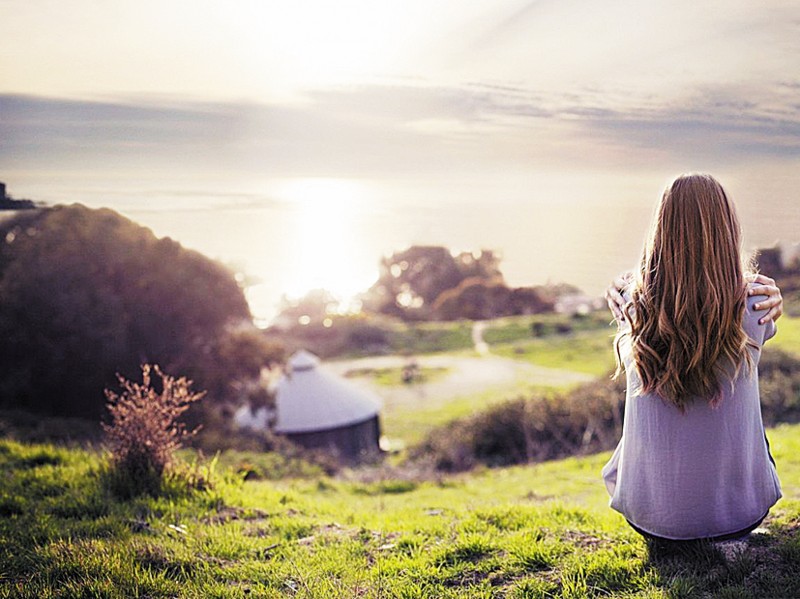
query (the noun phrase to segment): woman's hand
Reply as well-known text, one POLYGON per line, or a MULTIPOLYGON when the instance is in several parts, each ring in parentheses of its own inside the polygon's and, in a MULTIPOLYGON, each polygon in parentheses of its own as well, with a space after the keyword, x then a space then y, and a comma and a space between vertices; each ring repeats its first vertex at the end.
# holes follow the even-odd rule
POLYGON ((758 274, 747 278, 748 281, 755 284, 748 292, 750 296, 759 295, 767 295, 767 299, 758 302, 753 306, 757 310, 769 310, 763 317, 759 319, 759 323, 763 324, 770 321, 776 321, 783 314, 783 299, 779 287, 777 287, 775 280, 762 274, 758 274))
POLYGON ((622 291, 628 286, 633 276, 632 272, 627 272, 621 274, 615 278, 611 285, 607 289, 605 293, 605 298, 612 313, 615 319, 618 323, 625 322, 625 316, 623 310, 626 303, 622 295, 622 291))

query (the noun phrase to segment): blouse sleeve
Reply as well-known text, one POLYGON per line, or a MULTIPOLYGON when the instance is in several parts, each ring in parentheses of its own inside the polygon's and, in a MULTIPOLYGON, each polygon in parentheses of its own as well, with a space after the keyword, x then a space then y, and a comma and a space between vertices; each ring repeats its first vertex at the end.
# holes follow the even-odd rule
POLYGON ((777 327, 776 323, 772 320, 771 320, 765 324, 766 330, 765 329, 764 342, 770 339, 775 335, 777 331, 777 327))

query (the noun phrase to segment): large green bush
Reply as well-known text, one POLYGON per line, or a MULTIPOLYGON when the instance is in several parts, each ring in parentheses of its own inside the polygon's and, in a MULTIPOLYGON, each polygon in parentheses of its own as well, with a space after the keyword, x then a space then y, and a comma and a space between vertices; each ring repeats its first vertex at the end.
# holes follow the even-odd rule
POLYGON ((272 359, 269 344, 248 326, 250 313, 242 291, 231 272, 218 263, 167 238, 157 239, 152 232, 108 209, 94 210, 78 205, 27 211, 0 224, 0 367, 0 407, 53 415, 98 418, 103 414, 103 389, 115 383, 117 372, 129 378, 135 375, 143 362, 160 363, 167 371, 184 373, 209 392, 209 401, 217 400, 235 391, 230 385, 243 377, 253 377, 272 359), (231 342, 232 335, 249 339, 249 359, 242 360, 241 343, 231 342))

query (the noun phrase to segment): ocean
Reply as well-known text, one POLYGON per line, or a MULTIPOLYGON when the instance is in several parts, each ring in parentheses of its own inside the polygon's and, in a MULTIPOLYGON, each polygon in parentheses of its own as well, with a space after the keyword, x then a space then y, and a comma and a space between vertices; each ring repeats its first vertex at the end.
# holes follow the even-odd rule
MULTIPOLYGON (((553 282, 572 283, 590 295, 600 295, 614 275, 635 265, 657 200, 668 178, 629 179, 604 176, 563 186, 563 194, 555 181, 548 185, 486 185, 475 187, 431 188, 420 182, 415 184, 337 179, 299 179, 272 186, 249 186, 236 193, 221 189, 128 189, 84 182, 79 186, 57 188, 51 184, 33 188, 33 193, 13 195, 52 202, 107 206, 151 229, 157 236, 166 236, 223 262, 241 274, 254 315, 263 324, 276 315, 282 296, 296 297, 313 288, 327 288, 344 301, 376 281, 380 258, 414 244, 443 245, 456 252, 490 249, 502 255, 501 268, 509 285, 522 286, 553 282)), ((747 250, 800 240, 800 207, 791 188, 736 177, 730 186, 721 178, 738 205, 747 250)))

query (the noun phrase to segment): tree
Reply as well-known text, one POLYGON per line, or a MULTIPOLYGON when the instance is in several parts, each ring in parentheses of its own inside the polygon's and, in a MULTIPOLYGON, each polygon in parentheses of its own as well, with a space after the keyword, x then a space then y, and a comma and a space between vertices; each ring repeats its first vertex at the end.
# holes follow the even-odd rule
POLYGON ((499 279, 490 280, 473 277, 464 280, 455 288, 446 291, 439 295, 432 307, 432 312, 435 317, 442 320, 455 320, 463 318, 474 320, 481 320, 513 315, 540 313, 553 310, 553 302, 546 297, 547 292, 545 287, 531 287, 509 288, 499 279))
POLYGON ((330 292, 324 289, 312 289, 299 299, 291 299, 285 296, 281 300, 280 315, 284 320, 293 324, 300 323, 308 324, 321 322, 339 307, 339 301, 330 292))
POLYGON ((381 260, 379 279, 368 292, 366 305, 375 311, 405 318, 431 318, 433 304, 442 293, 456 287, 466 279, 503 280, 499 268, 499 259, 492 251, 482 251, 475 254, 464 252, 454 255, 444 246, 413 246, 381 260))
MULTIPOLYGON (((243 373, 240 356, 220 350, 234 333, 252 322, 246 300, 232 273, 198 252, 187 250, 169 238, 158 239, 148 230, 108 209, 93 210, 77 204, 27 212, 0 224, 0 370, 5 374, 0 381, 0 406, 58 415, 98 417, 103 413, 103 389, 115 384, 117 373, 130 379, 144 362, 158 363, 166 370, 192 378, 200 389, 209 389, 209 403, 230 398, 236 389, 229 381, 254 374, 251 366, 243 373)), ((278 352, 263 346, 252 346, 255 361, 266 367, 277 359, 278 352)))
POLYGON ((493 318, 503 314, 511 291, 499 280, 491 281, 473 277, 464 280, 456 287, 440 294, 432 308, 437 318, 444 320, 453 320, 464 318, 475 320, 480 320, 493 318))

